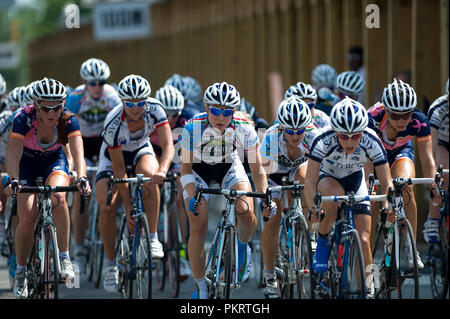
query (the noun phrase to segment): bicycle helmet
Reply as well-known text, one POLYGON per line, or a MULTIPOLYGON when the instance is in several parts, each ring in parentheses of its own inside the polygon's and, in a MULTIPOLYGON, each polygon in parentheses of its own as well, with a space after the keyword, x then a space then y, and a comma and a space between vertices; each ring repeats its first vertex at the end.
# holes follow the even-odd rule
POLYGON ((290 86, 286 92, 285 93, 284 97, 285 99, 293 95, 297 96, 301 99, 310 99, 315 100, 317 99, 317 95, 316 91, 310 84, 306 84, 302 82, 298 82, 295 84, 290 86))
POLYGON ((81 66, 80 70, 80 74, 83 79, 88 81, 91 80, 101 80, 106 81, 110 75, 110 71, 109 67, 103 60, 94 58, 90 58, 84 62, 81 66))
POLYGON ((335 84, 336 80, 337 74, 334 68, 327 64, 320 64, 316 66, 312 72, 311 77, 312 82, 314 86, 318 88, 320 87, 324 87, 333 88, 335 84))
POLYGON ((182 92, 183 95, 185 99, 190 101, 195 102, 201 101, 202 94, 202 90, 200 85, 198 81, 193 78, 189 76, 185 76, 184 78, 183 76, 183 89, 184 93, 182 92))
POLYGON ((336 83, 336 88, 341 91, 350 95, 358 96, 362 93, 364 88, 365 82, 363 78, 356 72, 352 71, 346 71, 341 73, 337 76, 336 83))
POLYGON ((398 113, 406 113, 410 112, 414 110, 417 104, 417 97, 415 92, 413 88, 408 84, 400 80, 394 78, 393 82, 389 84, 383 91, 382 100, 384 106, 387 110, 398 113))
POLYGON ((446 83, 446 93, 448 96, 449 92, 449 78, 446 83))
POLYGON ((131 74, 127 76, 121 80, 118 86, 118 94, 120 98, 124 100, 139 99, 145 99, 149 97, 151 92, 151 88, 147 80, 142 77, 138 75, 131 74))
POLYGON ((176 112, 180 113, 184 107, 184 98, 182 94, 179 90, 174 87, 170 85, 166 85, 156 91, 155 98, 161 102, 166 113, 176 113, 176 112))
POLYGON ((280 103, 277 114, 277 120, 279 124, 283 127, 287 128, 298 129, 305 128, 311 122, 312 118, 310 109, 307 104, 303 101, 297 96, 293 95, 285 99, 280 103))
POLYGON ((23 86, 22 86, 14 88, 9 94, 8 97, 8 102, 9 106, 11 106, 15 108, 21 107, 22 106, 24 93, 25 87, 23 86))
POLYGON ((32 96, 33 85, 38 81, 34 81, 26 86, 23 92, 23 96, 22 101, 23 105, 30 105, 34 103, 32 96))
POLYGON ((3 95, 6 91, 6 83, 2 75, 0 73, 0 95, 3 95))
POLYGON ((206 105, 220 105, 234 108, 235 110, 240 104, 240 95, 234 86, 229 84, 226 81, 221 83, 215 83, 207 88, 204 94, 203 100, 206 105))
POLYGON ((364 131, 368 124, 368 114, 366 110, 362 104, 348 97, 347 97, 336 104, 332 109, 330 115, 330 120, 332 129, 336 132, 343 133, 351 133, 360 132, 364 131))
POLYGON ((60 82, 51 78, 46 77, 41 80, 34 82, 31 93, 31 98, 35 101, 43 100, 52 101, 64 100, 67 95, 65 86, 60 82))

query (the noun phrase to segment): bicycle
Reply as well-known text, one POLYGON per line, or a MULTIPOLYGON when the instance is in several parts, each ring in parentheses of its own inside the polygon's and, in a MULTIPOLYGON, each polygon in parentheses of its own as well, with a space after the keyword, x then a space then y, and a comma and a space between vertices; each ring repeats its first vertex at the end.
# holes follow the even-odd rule
POLYGON ((178 214, 174 206, 174 200, 177 195, 177 178, 178 174, 169 171, 163 184, 161 194, 161 205, 160 214, 158 222, 158 237, 163 239, 162 243, 164 252, 164 257, 155 263, 156 272, 155 273, 155 278, 157 282, 157 287, 160 291, 164 290, 166 278, 168 274, 171 293, 173 297, 177 297, 179 292, 180 282, 180 263, 181 233, 178 221, 178 214))
MULTIPOLYGON (((435 178, 408 178, 400 177, 393 179, 394 190, 389 194, 391 202, 396 213, 396 220, 392 223, 386 220, 387 216, 382 211, 376 227, 376 236, 374 246, 372 250, 373 262, 377 265, 378 275, 375 284, 375 298, 379 298, 390 299, 392 291, 396 290, 398 299, 419 298, 419 278, 417 258, 417 249, 414 234, 410 223, 406 217, 402 193, 404 188, 410 185, 423 184, 430 184, 437 181, 441 178, 437 174, 435 178), (381 235, 386 238, 385 247, 381 256, 377 253, 381 235)), ((372 173, 369 177, 369 191, 371 193, 374 185, 379 185, 379 181, 374 179, 372 173)))
MULTIPOLYGON (((61 277, 61 267, 59 257, 59 251, 57 241, 56 229, 53 223, 51 194, 59 192, 79 192, 78 186, 58 186, 42 185, 44 180, 40 177, 35 181, 38 186, 32 187, 23 187, 18 191, 21 193, 35 193, 38 195, 36 201, 38 216, 33 235, 34 239, 32 249, 27 264, 28 271, 27 275, 29 299, 58 299, 59 295, 58 288, 58 284, 66 282, 61 277)), ((13 207, 17 207, 17 195, 18 183, 13 180, 13 207)), ((80 209, 81 210, 85 204, 85 195, 82 194, 80 209)))
MULTIPOLYGON (((440 211, 439 222, 439 235, 440 239, 438 243, 433 243, 429 245, 428 253, 426 263, 430 268, 430 281, 433 297, 438 298, 445 299, 448 292, 448 273, 449 261, 448 257, 449 245, 449 214, 448 210, 449 206, 449 193, 443 189, 441 183, 438 183, 439 190, 443 201, 440 211)), ((437 170, 441 177, 444 174, 449 174, 449 169, 443 169, 441 165, 437 170)))
MULTIPOLYGON (((204 188, 200 185, 196 187, 196 193, 195 198, 198 203, 202 194, 209 194, 224 195, 226 199, 226 209, 222 211, 222 216, 217 226, 213 241, 207 257, 205 278, 209 287, 209 299, 229 299, 231 294, 231 288, 238 289, 240 286, 238 278, 238 256, 235 206, 238 196, 244 196, 265 199, 267 204, 271 203, 270 193, 260 193, 240 191, 232 189, 216 189, 204 188)), ((197 211, 194 215, 198 215, 197 211)))
POLYGON ((285 180, 282 181, 284 185, 280 186, 269 187, 268 192, 283 192, 284 209, 281 218, 278 251, 275 267, 281 298, 295 298, 295 288, 297 288, 297 294, 299 299, 314 299, 315 295, 314 291, 315 283, 314 276, 312 276, 312 263, 313 257, 309 230, 301 205, 301 197, 304 186, 295 181, 292 185, 287 185, 285 180), (292 191, 292 195, 293 201, 289 207, 286 191, 292 191))
POLYGON ((314 198, 315 205, 317 210, 320 208, 322 202, 342 202, 338 210, 337 219, 329 235, 329 247, 328 270, 324 274, 320 274, 316 279, 317 284, 315 288, 317 294, 326 298, 351 299, 353 298, 366 299, 367 295, 364 261, 362 248, 358 232, 355 227, 353 207, 356 203, 364 201, 383 201, 388 199, 388 195, 368 195, 356 196, 352 191, 344 196, 322 196, 320 192, 317 192, 314 198))

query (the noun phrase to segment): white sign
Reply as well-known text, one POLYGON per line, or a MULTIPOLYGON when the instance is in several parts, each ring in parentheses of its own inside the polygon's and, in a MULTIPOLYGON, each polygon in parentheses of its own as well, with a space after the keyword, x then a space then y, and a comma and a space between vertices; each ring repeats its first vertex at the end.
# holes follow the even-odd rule
POLYGON ((0 69, 12 69, 18 66, 18 65, 20 61, 20 48, 17 42, 4 42, 4 43, 0 43, 0 69))
POLYGON ((128 2, 124 3, 102 3, 97 5, 94 9, 93 20, 94 18, 94 36, 96 40, 107 40, 126 39, 146 37, 150 35, 151 30, 150 15, 150 8, 148 2, 128 2))

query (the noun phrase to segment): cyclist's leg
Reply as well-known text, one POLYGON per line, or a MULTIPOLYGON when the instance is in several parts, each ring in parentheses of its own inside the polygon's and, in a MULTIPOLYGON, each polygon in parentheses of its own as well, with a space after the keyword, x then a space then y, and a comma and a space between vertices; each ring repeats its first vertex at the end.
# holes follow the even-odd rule
POLYGON ((37 220, 36 199, 36 194, 22 194, 18 193, 17 196, 17 212, 19 221, 15 230, 15 245, 16 253, 17 265, 25 267, 32 248, 33 242, 33 234, 35 225, 37 220))

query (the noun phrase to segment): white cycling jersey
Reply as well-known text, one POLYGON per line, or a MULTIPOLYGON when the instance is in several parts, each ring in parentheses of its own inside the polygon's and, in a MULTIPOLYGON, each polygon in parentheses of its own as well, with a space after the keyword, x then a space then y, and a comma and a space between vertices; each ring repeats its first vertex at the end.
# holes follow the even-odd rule
POLYGON ((0 163, 5 163, 6 159, 7 147, 8 142, 12 123, 12 118, 13 114, 10 110, 6 110, 0 113, 0 163))
POLYGON ((77 116, 83 138, 84 137, 88 138, 100 136, 104 126, 104 121, 108 113, 116 106, 122 102, 113 86, 104 83, 103 94, 99 99, 94 99, 88 93, 85 85, 83 84, 74 89, 68 96, 66 102, 66 108, 77 116))
POLYGON ((437 129, 439 133, 438 138, 440 142, 449 143, 449 107, 447 95, 443 95, 435 100, 431 105, 428 111, 427 115, 429 122, 430 126, 437 129))
POLYGON ((108 113, 104 123, 103 138, 109 148, 116 148, 121 146, 123 151, 133 151, 146 145, 150 140, 150 136, 154 130, 163 125, 168 124, 167 117, 161 102, 154 98, 149 97, 147 100, 146 109, 142 116, 145 122, 144 129, 131 133, 126 122, 126 114, 122 103, 118 105, 108 113))
POLYGON ((369 128, 365 129, 359 145, 353 153, 347 155, 338 142, 337 133, 333 131, 331 127, 323 130, 321 134, 315 138, 310 149, 309 159, 321 163, 320 171, 335 178, 340 179, 350 175, 362 169, 369 158, 375 167, 388 162, 387 154, 380 140, 374 131, 369 128))
POLYGON ((314 125, 318 128, 321 129, 331 125, 330 119, 328 115, 324 112, 315 108, 314 107, 313 121, 314 125))
POLYGON ((300 153, 299 157, 293 160, 289 157, 285 138, 283 136, 282 130, 278 123, 268 128, 263 138, 263 140, 259 148, 259 151, 262 156, 276 163, 277 165, 276 171, 271 173, 287 173, 293 169, 301 165, 307 161, 307 156, 310 152, 310 147, 315 138, 319 135, 321 131, 311 124, 306 127, 304 138, 299 145, 300 153))

